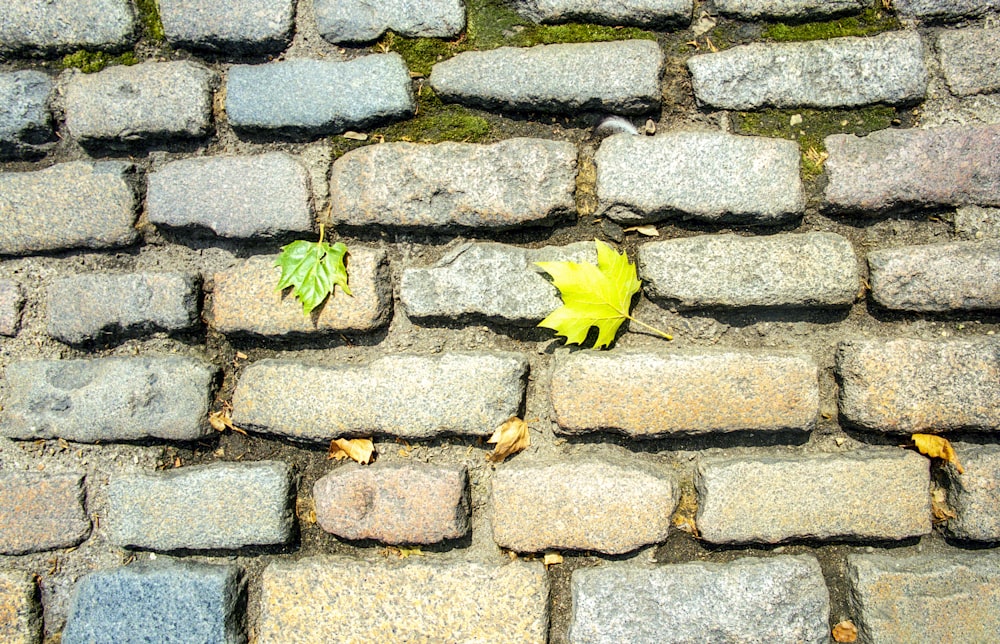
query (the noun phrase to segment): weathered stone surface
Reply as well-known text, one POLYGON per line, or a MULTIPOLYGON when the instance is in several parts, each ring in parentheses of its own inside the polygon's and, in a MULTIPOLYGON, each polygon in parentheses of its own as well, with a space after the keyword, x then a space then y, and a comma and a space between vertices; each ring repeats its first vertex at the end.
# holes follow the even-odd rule
POLYGON ((659 107, 661 99, 659 81, 663 55, 655 41, 631 40, 600 43, 586 43, 543 45, 527 48, 505 47, 488 51, 473 51, 462 53, 433 66, 430 82, 442 100, 459 102, 486 109, 578 113, 582 111, 596 111, 626 114, 645 114, 659 107))
POLYGON ((696 522, 703 539, 712 543, 777 543, 792 539, 901 539, 930 533, 931 527, 929 461, 921 455, 908 451, 872 449, 838 454, 789 455, 777 454, 769 456, 704 458, 698 464, 695 483, 699 498, 696 522))
POLYGON ((759 43, 735 47, 721 52, 694 56, 688 60, 695 95, 699 102, 723 109, 749 110, 764 107, 849 107, 875 103, 906 104, 922 100, 926 93, 928 74, 924 64, 922 40, 916 31, 887 33, 865 38, 847 37, 796 43, 759 43))
POLYGON ((282 51, 290 42, 293 28, 294 0, 158 0, 158 9, 167 42, 176 47, 213 50, 225 53, 257 53, 282 51))
POLYGON ((1000 208, 985 208, 977 206, 964 206, 956 209, 954 220, 955 231, 961 238, 975 240, 1000 238, 1000 208))
POLYGON ((521 225, 546 224, 575 212, 574 198, 577 150, 572 143, 515 137, 490 145, 445 142, 433 146, 401 142, 362 147, 347 153, 334 163, 330 181, 332 223, 355 226, 428 227, 459 226, 478 228, 508 228, 521 225))
POLYGON ((17 283, 11 280, 0 279, 0 335, 11 336, 16 335, 18 329, 21 311, 24 300, 21 290, 17 283))
POLYGON ((596 551, 619 555, 648 544, 666 541, 671 519, 680 492, 675 480, 667 473, 635 460, 602 453, 601 456, 559 461, 515 461, 497 468, 492 480, 491 521, 494 540, 501 547, 520 552, 539 552, 549 549, 564 549, 596 551))
POLYGON ((352 246, 348 257, 349 283, 353 296, 347 296, 339 287, 332 297, 308 316, 304 316, 302 304, 291 293, 274 290, 282 270, 274 265, 274 255, 254 257, 230 269, 215 274, 210 325, 221 333, 240 333, 267 336, 339 332, 371 332, 387 324, 392 312, 392 289, 385 251, 352 246))
POLYGON ((886 644, 900 642, 987 642, 995 640, 1000 629, 1000 557, 992 551, 972 552, 950 551, 904 556, 881 554, 848 554, 847 567, 851 606, 856 624, 865 641, 874 644, 886 644))
POLYGON ((692 0, 514 0, 509 4, 518 12, 535 22, 552 23, 578 22, 663 28, 686 27, 690 23, 692 12, 692 0))
POLYGON ((88 644, 94 642, 214 642, 236 644, 247 641, 241 623, 243 596, 243 584, 238 567, 177 561, 163 562, 139 563, 116 569, 93 572, 81 578, 74 591, 70 611, 62 637, 61 644, 88 644))
POLYGON ((648 243, 641 246, 638 255, 639 272, 648 298, 684 308, 722 307, 727 308, 754 307, 828 307, 851 306, 861 285, 858 263, 852 246, 848 240, 834 233, 813 232, 781 234, 764 237, 747 237, 730 234, 701 236, 648 243))
POLYGON ((42 628, 41 609, 37 599, 37 585, 33 575, 27 572, 16 570, 0 570, 0 640, 8 644, 38 644, 41 640, 42 628))
POLYGON ((263 572, 261 614, 258 625, 259 644, 353 641, 376 642, 500 642, 544 644, 548 627, 548 581, 542 563, 515 562, 500 566, 469 562, 414 562, 364 561, 341 557, 312 557, 296 561, 274 561, 263 572))
POLYGON ((84 508, 85 493, 82 473, 54 474, 12 472, 0 475, 0 554, 16 555, 78 545, 90 534, 91 524, 84 508))
POLYGON ((307 232, 312 229, 311 194, 309 176, 304 166, 291 156, 281 151, 254 156, 190 158, 168 163, 149 175, 146 206, 149 220, 152 224, 173 227, 194 227, 208 229, 222 237, 246 238, 275 236, 296 232, 307 232))
POLYGON ((975 17, 987 12, 1000 10, 1000 0, 896 0, 893 5, 894 9, 901 15, 905 17, 913 17, 931 21, 942 20, 950 21, 968 17, 975 17))
POLYGON ((913 339, 879 340, 859 340, 841 342, 837 352, 837 372, 841 382, 839 400, 841 413, 849 423, 869 430, 902 433, 972 430, 994 431, 1000 428, 1000 342, 985 340, 926 341, 913 339))
POLYGON ((639 437, 748 430, 760 431, 811 430, 815 424, 819 406, 817 366, 809 358, 787 355, 771 355, 732 351, 703 353, 609 351, 605 352, 576 352, 557 360, 550 386, 553 418, 563 433, 579 433, 608 429, 639 437))
POLYGON ((96 49, 117 49, 122 48, 134 41, 136 28, 134 14, 130 3, 126 0, 6 0, 0 4, 0 51, 10 51, 32 54, 37 53, 48 54, 81 48, 96 49))
POLYGON ((6 369, 6 399, 0 419, 0 436, 19 439, 44 439, 57 437, 82 442, 137 440, 152 438, 175 440, 194 440, 212 432, 206 420, 216 368, 198 359, 178 356, 161 357, 145 356, 132 358, 117 357, 86 360, 29 360, 9 364, 6 369))
POLYGON ((405 463, 389 465, 377 464, 371 467, 351 466, 337 469, 316 481, 313 491, 317 521, 324 530, 346 539, 374 539, 391 544, 428 544, 461 537, 469 532, 470 506, 467 469, 464 465, 430 465, 405 463))
POLYGON ((193 274, 173 273, 92 274, 80 274, 55 280, 48 291, 47 308, 48 314, 47 327, 49 335, 67 343, 79 343, 118 334, 132 335, 161 331, 178 331, 192 328, 198 324, 199 277, 193 274))
POLYGON ((858 14, 869 5, 863 0, 716 0, 715 5, 719 13, 745 20, 776 19, 793 21, 814 20, 821 20, 841 14, 858 14))
POLYGON ((427 319, 481 317, 495 322, 532 326, 563 304, 557 290, 534 263, 542 261, 567 261, 596 263, 595 246, 590 242, 582 242, 560 247, 547 246, 539 249, 527 249, 489 242, 462 244, 429 268, 408 268, 404 270, 401 283, 400 298, 410 319, 427 319))
POLYGON ((205 136, 211 129, 211 86, 216 76, 206 67, 189 61, 145 63, 133 66, 113 66, 94 74, 76 73, 67 83, 64 97, 65 121, 70 134, 84 143, 119 141, 131 142, 172 138, 205 136))
POLYGON ((125 177, 135 169, 133 165, 117 162, 98 163, 72 162, 56 165, 39 171, 18 173, 0 173, 0 254, 26 254, 73 248, 111 248, 133 244, 137 238, 137 232, 133 226, 136 218, 136 197, 125 177))
POLYGON ((427 438, 446 433, 483 436, 491 433, 519 409, 523 400, 528 363, 521 354, 497 353, 446 353, 433 356, 395 355, 384 357, 365 365, 315 366, 276 360, 262 360, 245 369, 233 397, 233 421, 240 426, 299 440, 324 442, 344 436, 392 435, 407 438, 427 438))
POLYGON ((36 157, 44 153, 49 142, 53 139, 53 131, 50 114, 47 103, 53 86, 52 80, 45 73, 29 70, 0 73, 0 160, 13 159, 23 157, 36 157))
POLYGON ((364 0, 314 0, 317 25, 323 38, 334 43, 356 43, 373 41, 389 30, 407 37, 430 37, 449 38, 459 35, 466 23, 465 4, 460 0, 384 0, 376 5, 364 0))
POLYGON ((944 527, 951 536, 964 540, 990 542, 1000 541, 1000 447, 993 445, 981 445, 954 443, 956 453, 964 469, 964 474, 951 477, 947 492, 948 504, 957 516, 948 520, 944 527))
POLYGON ((805 197, 799 173, 800 153, 797 145, 791 141, 761 137, 738 136, 708 131, 686 131, 645 138, 621 133, 605 140, 596 153, 598 212, 621 222, 655 221, 673 217, 758 224, 774 224, 802 214, 805 207, 805 197))
POLYGON ((884 130, 862 137, 851 135, 834 135, 824 139, 829 156, 825 164, 829 178, 825 197, 830 206, 838 210, 875 213, 898 209, 964 205, 1000 206, 1000 125, 925 128, 924 129, 884 130))
POLYGON ((868 253, 872 296, 879 304, 888 308, 915 311, 936 311, 993 309, 1000 308, 1000 241, 946 243, 888 249, 868 253))
POLYGON ((380 123, 412 116, 416 110, 407 66, 397 53, 381 55, 369 55, 346 62, 305 59, 295 59, 261 65, 234 65, 229 70, 226 91, 226 110, 230 124, 237 130, 253 133, 262 132, 295 137, 338 133, 348 129, 362 129, 380 123))
POLYGON ((1000 61, 995 54, 1000 48, 1000 29, 993 29, 966 29, 943 31, 939 37, 937 43, 938 52, 945 78, 952 92, 960 96, 1000 91, 1000 61))
POLYGON ((724 564, 700 562, 653 567, 604 565, 600 567, 574 570, 571 579, 573 610, 569 639, 573 644, 609 644, 623 642, 638 644, 697 642, 806 642, 825 644, 829 639, 828 627, 829 597, 818 561, 812 556, 785 556, 765 558, 743 558, 724 564))
POLYGON ((107 488, 108 508, 104 524, 111 542, 119 546, 159 550, 196 549, 234 549, 254 545, 284 544, 292 539, 295 521, 291 501, 294 491, 291 468, 278 460, 255 462, 218 462, 207 465, 186 467, 159 472, 125 475, 111 480, 107 488))

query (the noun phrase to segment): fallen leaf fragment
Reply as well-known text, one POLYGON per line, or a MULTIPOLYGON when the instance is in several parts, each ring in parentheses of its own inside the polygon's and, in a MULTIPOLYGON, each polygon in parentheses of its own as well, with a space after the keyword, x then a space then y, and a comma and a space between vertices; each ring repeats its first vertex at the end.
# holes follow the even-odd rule
POLYGON ((849 620, 844 620, 833 627, 832 634, 835 641, 839 643, 851 643, 856 641, 858 636, 857 627, 849 620))
POLYGON ((928 434, 912 434, 911 437, 919 452, 926 455, 931 458, 939 458, 954 465, 959 474, 963 474, 964 470, 958 460, 957 455, 953 447, 949 441, 939 436, 928 434))
POLYGON ((364 133, 361 133, 353 131, 347 131, 342 134, 343 138, 351 140, 360 141, 364 141, 368 139, 368 135, 364 133))
POLYGON ((349 458, 361 464, 368 464, 372 462, 374 453, 374 446, 371 439, 346 439, 338 438, 331 442, 328 455, 328 459, 342 460, 346 458, 349 458))
POLYGON ((546 567, 563 563, 563 556, 559 553, 554 551, 544 552, 543 562, 546 567))
POLYGON ((210 426, 217 431, 223 432, 227 429, 241 434, 245 436, 248 435, 246 431, 234 425, 227 409, 224 409, 219 411, 211 412, 208 418, 210 426))
POLYGON ((931 508, 935 523, 940 523, 957 517, 957 514, 947 505, 947 496, 946 492, 943 488, 937 487, 932 490, 931 497, 931 508))
POLYGON ((642 226, 636 226, 625 228, 623 232, 636 232, 644 236, 655 237, 660 235, 654 225, 644 225, 642 226))
POLYGON ((424 554, 419 547, 387 547, 386 550, 388 554, 393 554, 402 559, 412 556, 424 556, 424 554))
POLYGON ((514 415, 500 426, 486 442, 495 444, 494 451, 487 455, 488 460, 495 462, 501 462, 511 455, 522 451, 530 446, 530 437, 527 423, 514 415))

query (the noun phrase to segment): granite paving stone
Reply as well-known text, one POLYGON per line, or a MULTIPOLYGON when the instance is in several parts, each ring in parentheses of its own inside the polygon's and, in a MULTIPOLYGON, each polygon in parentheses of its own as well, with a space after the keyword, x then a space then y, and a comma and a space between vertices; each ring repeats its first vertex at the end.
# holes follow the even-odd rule
POLYGON ((130 441, 153 438, 171 440, 196 440, 213 431, 206 421, 216 367, 199 359, 190 357, 145 355, 140 357, 116 357, 74 360, 22 360, 6 366, 6 398, 0 418, 0 437, 36 440, 56 437, 79 442, 130 441))
POLYGON ((486 319, 493 322, 528 326, 536 324, 562 304, 557 290, 534 263, 542 261, 564 261, 596 263, 596 251, 593 242, 581 242, 559 247, 547 246, 536 250, 495 243, 463 243, 429 268, 404 268, 400 289, 400 299, 410 319, 427 320, 470 317, 486 319))
POLYGON ((184 138, 201 137, 209 133, 212 127, 212 87, 216 77, 212 71, 200 64, 189 61, 149 62, 132 66, 116 65, 94 74, 74 73, 67 82, 63 101, 66 129, 83 144, 160 140, 168 138, 184 138))
POLYGON ((513 562, 502 566, 467 561, 444 562, 431 559, 415 562, 367 561, 332 556, 303 558, 298 561, 274 561, 263 572, 258 644, 355 641, 400 644, 407 642, 480 642, 542 644, 547 640, 549 584, 541 562, 513 562))
POLYGON ((288 543, 293 537, 295 522, 291 501, 294 491, 290 466, 280 461, 222 462, 178 468, 161 472, 126 474, 112 479, 107 488, 108 508, 103 522, 110 541, 118 546, 168 551, 182 549, 238 549, 246 546, 288 543))
POLYGON ((0 335, 9 336, 15 336, 18 330, 22 307, 24 302, 23 294, 18 284, 12 280, 0 279, 0 335))
POLYGON ((970 29, 942 31, 937 41, 937 48, 944 76, 952 92, 961 96, 1000 91, 1000 61, 995 54, 1000 48, 1000 29, 970 29))
POLYGON ((824 197, 832 209, 866 214, 877 214, 892 210, 965 205, 1000 206, 1000 125, 990 125, 877 131, 865 137, 844 134, 827 137, 824 142, 829 154, 825 166, 829 180, 824 197))
POLYGON ((869 6, 865 0, 715 0, 715 6, 719 13, 744 20, 783 20, 798 22, 810 20, 818 21, 844 14, 858 14, 869 6))
POLYGON ((247 641, 241 622, 245 592, 239 568, 234 565, 215 565, 174 560, 138 563, 120 568, 96 571, 81 577, 74 591, 70 611, 61 640, 61 644, 110 644, 122 642, 158 642, 164 644, 184 644, 194 642, 217 642, 221 644, 237 644, 247 641))
POLYGON ((130 245, 136 241, 138 234, 134 227, 137 205, 136 196, 127 178, 135 170, 132 164, 111 161, 98 163, 74 162, 58 164, 39 171, 0 173, 0 255, 20 255, 74 248, 112 248, 130 245))
POLYGON ((614 565, 574 570, 571 580, 573 610, 568 642, 574 644, 609 644, 621 642, 640 644, 695 642, 807 642, 823 644, 829 641, 828 625, 829 597, 820 566, 815 557, 782 555, 766 558, 747 557, 723 564, 699 562, 662 566, 614 565))
POLYGON ((16 555, 70 547, 81 543, 90 534, 91 523, 84 507, 85 493, 83 473, 73 472, 67 473, 9 472, 0 473, 0 554, 16 555))
POLYGON ((331 222, 353 226, 432 227, 509 228, 522 225, 550 224, 575 214, 576 147, 568 142, 523 138, 513 138, 489 145, 448 142, 432 145, 401 142, 362 147, 345 154, 334 163, 330 180, 331 222))
POLYGON ((996 431, 1000 426, 1000 342, 991 339, 933 341, 900 338, 889 340, 851 340, 840 343, 836 358, 836 368, 840 383, 839 395, 840 413, 849 424, 873 431, 899 433, 933 433, 962 430, 996 431))
POLYGON ((256 362, 244 370, 233 397, 233 420, 238 426, 303 441, 324 442, 343 436, 391 435, 409 439, 423 439, 445 434, 480 436, 488 435, 519 410, 523 401, 528 364, 524 355, 506 352, 448 353, 429 356, 399 354, 383 357, 366 364, 313 365, 269 359, 256 362))
POLYGON ((295 59, 258 65, 234 65, 229 70, 226 88, 226 111, 230 125, 240 132, 295 137, 319 136, 338 133, 350 129, 359 130, 382 123, 411 117, 416 111, 409 73, 403 59, 396 53, 364 56, 347 62, 315 59, 295 59))
POLYGON ((622 223, 656 221, 673 217, 718 222, 739 222, 749 224, 775 224, 802 215, 806 202, 799 169, 800 151, 793 141, 760 137, 736 136, 720 132, 700 131, 678 131, 651 137, 618 134, 605 140, 596 153, 598 212, 622 223))
POLYGON ((227 334, 248 334, 262 336, 283 336, 291 334, 328 334, 332 332, 370 332, 387 325, 392 313, 392 289, 386 252, 352 245, 348 257, 349 283, 353 296, 347 296, 340 287, 326 302, 306 316, 301 303, 287 290, 278 292, 275 288, 282 270, 274 265, 275 255, 253 257, 229 269, 215 274, 210 323, 215 330, 227 334))
POLYGON ((313 491, 317 521, 324 530, 344 539, 372 539, 391 544, 430 544, 467 535, 470 528, 470 503, 466 465, 431 465, 416 463, 388 464, 377 463, 369 467, 351 465, 337 469, 316 481, 313 491))
POLYGON ((907 18, 917 18, 930 21, 954 21, 970 17, 978 17, 987 12, 1000 10, 1000 0, 895 0, 893 6, 900 15, 907 18))
POLYGON ((363 0, 315 0, 314 5, 317 25, 323 38, 334 43, 360 43, 374 41, 388 30, 409 38, 431 37, 436 38, 453 38, 461 33, 466 23, 465 6, 461 0, 384 0, 376 4, 363 0))
POLYGON ((1000 542, 1000 446, 963 443, 952 443, 965 473, 958 475, 952 472, 948 482, 947 499, 949 506, 957 515, 946 522, 945 529, 950 536, 966 541, 1000 542))
POLYGON ((464 52, 434 65, 430 79, 434 91, 445 101, 453 101, 489 110, 533 111, 577 114, 582 111, 610 112, 620 114, 646 114, 657 109, 661 103, 660 76, 664 57, 656 41, 629 40, 598 43, 581 43, 546 45, 524 48, 504 47, 492 50, 464 52))
POLYGON ((992 551, 967 552, 954 549, 915 555, 869 554, 848 554, 847 559, 847 580, 850 587, 850 601, 856 623, 863 641, 878 644, 901 642, 987 642, 995 640, 1000 629, 1000 558, 992 551))
POLYGON ((37 644, 41 642, 42 625, 41 608, 37 599, 37 584, 33 575, 23 570, 0 570, 0 640, 9 644, 37 644))
POLYGON ((0 160, 38 157, 45 153, 54 137, 51 115, 48 106, 48 102, 53 86, 51 78, 42 72, 30 70, 23 70, 14 72, 0 73, 0 160))
POLYGON ((239 53, 274 53, 282 51, 290 44, 294 23, 295 6, 293 0, 158 0, 158 10, 166 40, 173 47, 207 50, 228 54, 239 53))
POLYGON ((964 206, 956 209, 954 220, 955 231, 960 238, 973 240, 992 239, 1000 239, 1000 208, 985 208, 977 206, 964 206))
POLYGON ((864 38, 846 37, 795 43, 758 43, 734 47, 720 52, 693 56, 688 60, 695 96, 700 103, 722 109, 747 110, 769 107, 785 108, 802 107, 851 107, 877 103, 892 104, 909 104, 924 100, 928 81, 920 35, 914 31, 888 33, 864 38))
POLYGON ((313 223, 310 182, 307 170, 296 158, 282 151, 251 156, 221 156, 184 159, 167 163, 148 175, 146 206, 149 221, 158 226, 207 229, 221 237, 234 238, 270 237, 311 231, 313 223))
POLYGON ((0 4, 0 51, 19 53, 30 55, 38 54, 47 55, 81 48, 94 49, 122 49, 134 42, 136 35, 136 22, 132 7, 128 0, 6 0, 0 4))
POLYGON ((577 352, 557 359, 550 384, 550 394, 554 420, 560 432, 574 434, 605 430, 614 430, 633 437, 654 437, 675 434, 696 434, 750 430, 755 431, 810 431, 815 425, 819 409, 818 368, 812 360, 803 356, 733 351, 697 352, 672 350, 667 352, 610 351, 606 352, 577 352))
POLYGON ((801 539, 897 540, 931 533, 929 460, 917 453, 895 449, 870 449, 834 454, 821 454, 703 457, 698 463, 695 483, 698 494, 697 525, 703 539, 711 543, 773 543, 801 539))
POLYGON ((693 5, 692 0, 513 0, 510 4, 517 12, 535 22, 544 23, 563 23, 567 22, 633 26, 666 29, 687 27, 691 20, 693 5))
POLYGON ((639 274, 645 285, 645 292, 650 299, 681 308, 804 307, 844 307, 853 304, 861 284, 857 259, 850 241, 834 233, 812 232, 748 237, 731 234, 702 236, 648 243, 641 246, 638 255, 639 274))

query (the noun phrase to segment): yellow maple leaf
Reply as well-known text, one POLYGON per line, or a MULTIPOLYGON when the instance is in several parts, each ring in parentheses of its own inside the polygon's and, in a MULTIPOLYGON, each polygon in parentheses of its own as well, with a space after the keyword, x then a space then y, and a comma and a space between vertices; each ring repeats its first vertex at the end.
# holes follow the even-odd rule
POLYGON ((368 464, 372 462, 374 453, 374 446, 371 439, 347 439, 340 438, 332 440, 329 450, 328 459, 342 460, 348 458, 362 464, 368 464))
POLYGON ((851 620, 844 620, 833 627, 832 634, 835 641, 839 643, 851 643, 856 641, 858 636, 858 632, 856 627, 851 620))
POLYGON ((488 460, 495 462, 501 462, 511 455, 524 450, 530 446, 530 437, 527 423, 516 416, 512 416, 496 430, 487 442, 495 445, 494 451, 487 455, 488 460))
POLYGON ((911 437, 919 452, 933 458, 940 458, 954 465, 959 474, 963 474, 964 470, 958 460, 955 450, 949 441, 939 436, 928 434, 912 434, 911 437))

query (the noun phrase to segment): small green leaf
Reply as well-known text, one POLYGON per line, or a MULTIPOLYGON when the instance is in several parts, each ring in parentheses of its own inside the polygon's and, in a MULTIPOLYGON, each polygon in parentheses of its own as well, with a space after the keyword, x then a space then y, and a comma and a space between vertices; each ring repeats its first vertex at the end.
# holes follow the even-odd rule
POLYGON ((352 295, 348 282, 345 260, 348 250, 344 244, 339 242, 332 244, 322 241, 322 236, 320 242, 310 242, 299 240, 284 246, 274 265, 281 267, 282 271, 276 290, 292 287, 292 293, 303 305, 303 313, 307 315, 333 293, 335 285, 339 285, 347 295, 352 295))

